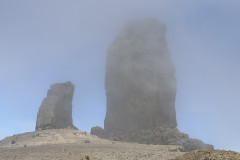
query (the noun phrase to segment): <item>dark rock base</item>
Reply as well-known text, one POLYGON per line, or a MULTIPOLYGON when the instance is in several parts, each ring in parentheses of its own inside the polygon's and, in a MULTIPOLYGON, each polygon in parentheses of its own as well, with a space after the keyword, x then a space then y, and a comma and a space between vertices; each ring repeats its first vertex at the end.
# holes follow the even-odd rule
POLYGON ((182 133, 176 128, 165 128, 161 127, 153 129, 140 130, 136 131, 120 131, 122 130, 116 131, 111 131, 109 132, 105 130, 100 127, 93 127, 91 130, 91 134, 95 135, 101 138, 116 141, 120 141, 133 142, 143 144, 167 145, 178 145, 183 147, 183 151, 188 152, 188 151, 197 150, 210 149, 214 149, 213 145, 206 144, 199 140, 190 138, 187 134, 183 133, 182 133))

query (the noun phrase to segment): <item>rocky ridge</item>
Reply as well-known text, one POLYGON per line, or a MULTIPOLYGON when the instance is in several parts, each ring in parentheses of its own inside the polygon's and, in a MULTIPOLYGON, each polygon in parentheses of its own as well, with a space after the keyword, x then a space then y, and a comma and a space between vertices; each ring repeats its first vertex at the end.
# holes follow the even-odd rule
POLYGON ((134 160, 143 160, 147 159, 156 160, 169 160, 176 157, 185 154, 181 150, 181 146, 165 145, 151 145, 132 143, 112 141, 101 139, 96 136, 91 135, 83 131, 75 130, 61 129, 45 130, 33 132, 26 133, 5 138, 4 140, 0 141, 0 159, 3 160, 50 160, 48 159, 55 160, 78 160, 83 159, 87 157, 91 160, 127 160, 125 159, 134 160))
POLYGON ((182 133, 176 128, 162 128, 148 129, 144 129, 137 131, 139 132, 133 131, 123 131, 119 130, 119 131, 110 132, 106 131, 100 127, 93 127, 91 131, 91 134, 96 135, 101 138, 106 139, 117 141, 133 142, 143 144, 165 145, 174 145, 183 146, 182 151, 187 152, 194 150, 213 149, 213 145, 206 144, 199 140, 190 138, 188 134, 182 133))

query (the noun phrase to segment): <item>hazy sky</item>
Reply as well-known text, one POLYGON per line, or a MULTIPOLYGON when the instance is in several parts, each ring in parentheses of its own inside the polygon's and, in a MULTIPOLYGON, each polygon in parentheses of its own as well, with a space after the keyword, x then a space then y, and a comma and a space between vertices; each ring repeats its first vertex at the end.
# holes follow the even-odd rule
POLYGON ((38 109, 51 84, 58 82, 72 81, 75 85, 75 92, 73 102, 73 114, 74 124, 81 130, 90 131, 91 126, 103 126, 106 108, 106 100, 104 86, 105 63, 106 51, 117 34, 128 20, 149 17, 153 17, 158 19, 168 27, 166 36, 176 69, 177 83, 178 87, 176 104, 178 128, 192 137, 200 139, 207 143, 213 144, 215 148, 240 151, 240 71, 240 0, 131 0, 51 0, 0 0, 0 110, 0 139, 16 134, 35 130, 35 123, 38 109))

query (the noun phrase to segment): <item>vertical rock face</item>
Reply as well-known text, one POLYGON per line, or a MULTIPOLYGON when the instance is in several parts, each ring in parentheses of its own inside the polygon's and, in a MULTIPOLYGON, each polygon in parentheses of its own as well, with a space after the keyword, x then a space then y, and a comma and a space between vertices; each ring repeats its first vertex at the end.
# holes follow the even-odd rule
POLYGON ((175 107, 176 85, 175 71, 167 45, 165 37, 165 26, 154 19, 147 19, 140 21, 134 22, 130 24, 115 38, 114 42, 110 47, 107 53, 106 76, 105 84, 107 99, 107 111, 105 119, 104 129, 97 127, 91 128, 91 133, 105 139, 151 144, 170 145, 178 145, 183 146, 184 151, 199 150, 208 148, 213 149, 212 145, 206 144, 199 140, 190 138, 187 134, 180 132, 177 127, 175 107))
POLYGON ((175 99, 176 91, 176 82, 174 65, 171 60, 171 56, 166 44, 165 33, 166 29, 164 25, 153 19, 146 19, 146 20, 134 22, 130 24, 115 38, 114 42, 110 47, 107 53, 106 74, 106 79, 105 84, 107 99, 107 113, 106 113, 104 129, 109 131, 116 130, 134 130, 161 127, 176 127, 175 99))
POLYGON ((58 83, 51 85, 50 89, 48 90, 47 97, 43 100, 38 112, 36 126, 36 131, 41 130, 52 129, 56 129, 67 128, 78 129, 73 125, 72 118, 72 101, 74 89, 74 85, 70 82, 66 82, 64 83, 58 83))

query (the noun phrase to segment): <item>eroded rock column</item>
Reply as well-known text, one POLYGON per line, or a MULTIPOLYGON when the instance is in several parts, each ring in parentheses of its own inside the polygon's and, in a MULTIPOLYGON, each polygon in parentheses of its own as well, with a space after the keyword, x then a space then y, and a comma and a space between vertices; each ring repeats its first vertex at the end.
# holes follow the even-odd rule
POLYGON ((131 23, 117 36, 107 52, 106 73, 106 79, 105 84, 107 99, 107 110, 104 127, 105 130, 134 130, 161 127, 176 127, 175 99, 176 93, 176 82, 174 65, 171 60, 171 56, 166 43, 165 35, 166 27, 155 19, 146 19, 144 20, 131 23))
POLYGON ((213 149, 212 145, 206 144, 199 140, 190 138, 187 134, 180 132, 177 128, 175 105, 176 87, 175 69, 171 59, 171 55, 168 49, 165 37, 166 27, 155 19, 144 19, 146 20, 136 21, 131 23, 121 32, 117 36, 107 52, 106 71, 106 77, 105 84, 107 100, 107 110, 103 129, 99 127, 92 127, 91 133, 99 137, 111 140, 132 142, 149 144, 172 145, 179 145, 184 147, 183 151, 200 150, 208 148, 213 149))
POLYGON ((74 129, 78 129, 73 125, 72 114, 72 101, 74 89, 74 85, 70 82, 66 82, 64 83, 58 83, 51 85, 50 89, 48 90, 47 97, 43 99, 43 100, 38 112, 36 126, 36 131, 40 130, 53 129, 61 129, 65 128, 74 129))

